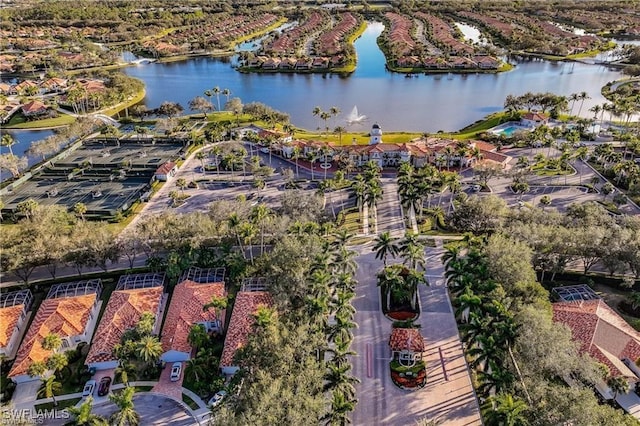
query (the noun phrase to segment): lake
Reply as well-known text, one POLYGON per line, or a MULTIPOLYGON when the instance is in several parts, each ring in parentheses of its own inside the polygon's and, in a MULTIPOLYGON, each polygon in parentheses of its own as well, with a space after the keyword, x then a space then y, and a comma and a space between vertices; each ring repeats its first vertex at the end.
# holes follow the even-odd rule
MULTIPOLYGON (((155 63, 126 68, 124 73, 143 80, 148 91, 144 103, 150 108, 155 108, 165 101, 179 102, 186 109, 189 100, 216 86, 229 89, 234 97, 240 97, 244 103, 259 101, 290 114, 292 124, 313 130, 322 124, 311 113, 316 105, 327 111, 331 106, 337 106, 343 113, 331 125, 344 124, 344 118, 355 107, 370 119, 369 123, 351 126, 350 130, 367 130, 375 120, 386 130, 399 130, 435 132, 439 130, 454 131, 482 118, 489 113, 502 110, 505 97, 509 94, 518 95, 528 92, 551 92, 563 95, 585 91, 592 98, 584 102, 582 113, 586 116, 590 107, 606 101, 600 93, 601 86, 622 76, 619 72, 602 66, 568 62, 552 62, 540 60, 519 61, 513 71, 496 74, 455 74, 421 75, 417 78, 409 78, 386 70, 384 57, 375 41, 385 27, 380 23, 370 23, 363 35, 355 42, 358 64, 356 71, 348 77, 328 74, 308 74, 260 73, 242 74, 233 69, 228 58, 198 58, 177 62, 161 64, 155 63)), ((221 105, 226 99, 221 96, 221 105)))

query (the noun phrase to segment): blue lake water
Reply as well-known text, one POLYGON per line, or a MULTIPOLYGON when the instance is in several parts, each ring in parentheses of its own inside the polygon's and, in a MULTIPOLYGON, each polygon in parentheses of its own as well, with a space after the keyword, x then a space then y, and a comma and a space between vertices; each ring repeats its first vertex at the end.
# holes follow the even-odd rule
MULTIPOLYGON (((620 72, 601 66, 567 62, 529 61, 519 62, 513 71, 496 74, 456 74, 420 75, 417 79, 386 71, 384 58, 375 41, 384 27, 379 23, 372 23, 355 44, 358 60, 357 70, 349 77, 327 74, 244 74, 233 70, 228 59, 200 58, 165 64, 149 64, 126 68, 124 72, 145 81, 147 95, 144 101, 149 108, 154 108, 167 100, 177 102, 186 107, 191 99, 214 87, 227 88, 244 102, 260 101, 290 114, 293 124, 315 130, 321 123, 310 113, 316 105, 326 110, 333 106, 339 107, 343 113, 330 125, 345 124, 344 119, 356 104, 359 112, 369 117, 370 122, 352 126, 351 130, 368 129, 373 121, 377 121, 384 130, 402 130, 434 132, 440 130, 450 131, 457 130, 493 112, 503 109, 503 101, 508 94, 518 95, 528 92, 551 92, 563 95, 585 91, 592 97, 583 104, 583 115, 587 115, 589 107, 605 101, 600 92, 601 85, 621 77, 620 72)), ((222 106, 226 99, 221 96, 222 106)))

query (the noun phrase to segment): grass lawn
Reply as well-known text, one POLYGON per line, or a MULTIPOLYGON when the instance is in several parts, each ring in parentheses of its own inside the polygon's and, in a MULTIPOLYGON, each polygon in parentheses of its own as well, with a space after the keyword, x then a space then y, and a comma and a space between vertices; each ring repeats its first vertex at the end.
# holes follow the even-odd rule
POLYGON ((344 210, 338 214, 338 227, 342 229, 346 229, 349 233, 354 234, 360 234, 362 230, 362 224, 360 220, 360 214, 357 208, 351 208, 344 210))
MULTIPOLYGON (((357 145, 368 145, 370 141, 370 137, 368 133, 342 133, 342 138, 337 134, 332 133, 331 129, 327 135, 325 132, 317 131, 312 132, 304 129, 297 129, 294 135, 294 139, 323 141, 332 143, 338 146, 352 146, 354 139, 357 145)), ((383 134, 383 143, 405 143, 411 140, 422 136, 422 133, 408 132, 393 132, 383 134)))
POLYGON ((484 118, 454 133, 449 134, 451 138, 463 140, 474 138, 481 133, 506 121, 508 117, 508 113, 503 111, 491 114, 484 118))
POLYGON ((69 115, 60 113, 58 117, 27 121, 27 119, 21 114, 15 114, 7 124, 2 127, 7 129, 29 129, 64 126, 73 123, 76 119, 69 115))
POLYGON ((196 410, 200 408, 198 404, 194 401, 187 395, 183 393, 182 396, 182 401, 190 407, 191 409, 196 410))
POLYGON ((70 399, 59 401, 57 406, 54 406, 54 403, 52 402, 40 404, 35 405, 34 408, 36 411, 53 410, 54 408, 58 410, 62 410, 62 409, 74 406, 82 399, 80 398, 74 398, 70 399))

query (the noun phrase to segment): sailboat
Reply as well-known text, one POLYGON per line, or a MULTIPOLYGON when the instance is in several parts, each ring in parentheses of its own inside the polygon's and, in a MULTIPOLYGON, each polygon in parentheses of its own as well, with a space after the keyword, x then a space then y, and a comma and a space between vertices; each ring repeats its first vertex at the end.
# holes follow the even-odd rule
POLYGON ((354 123, 358 123, 363 121, 367 118, 366 115, 360 115, 358 112, 357 106, 354 106, 354 107, 346 119, 347 123, 351 124, 354 123))

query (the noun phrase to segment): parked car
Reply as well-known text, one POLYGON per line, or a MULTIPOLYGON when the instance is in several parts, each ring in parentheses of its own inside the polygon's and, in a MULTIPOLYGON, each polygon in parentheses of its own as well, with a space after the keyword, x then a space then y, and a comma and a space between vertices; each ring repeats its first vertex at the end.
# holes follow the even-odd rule
POLYGON ((226 396, 227 392, 223 390, 220 390, 209 400, 208 404, 210 407, 214 407, 220 404, 226 396))
POLYGON ((112 378, 107 376, 102 378, 99 384, 98 391, 98 396, 104 396, 108 394, 112 380, 112 378))
POLYGON ((94 380, 91 380, 87 381, 83 389, 82 396, 83 397, 91 396, 93 393, 96 385, 96 381, 94 380))
POLYGON ((176 362, 172 364, 170 379, 173 382, 178 381, 180 378, 182 366, 182 362, 176 362))

